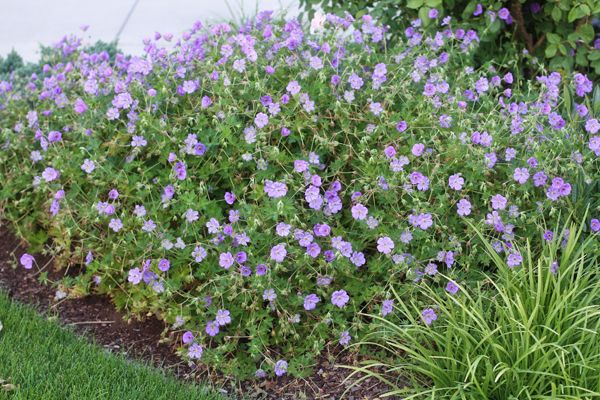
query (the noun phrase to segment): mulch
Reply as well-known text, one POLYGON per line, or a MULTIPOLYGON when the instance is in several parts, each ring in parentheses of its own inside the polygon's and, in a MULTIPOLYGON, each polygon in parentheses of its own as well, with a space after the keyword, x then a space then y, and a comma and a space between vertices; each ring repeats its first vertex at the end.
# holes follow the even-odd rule
MULTIPOLYGON (((18 258, 27 250, 5 223, 0 221, 0 287, 6 291, 12 299, 35 307, 46 316, 56 318, 63 324, 72 328, 75 332, 110 351, 124 354, 131 359, 139 360, 171 372, 183 380, 205 382, 210 381, 215 389, 231 395, 242 394, 251 399, 279 400, 296 399, 341 399, 346 391, 344 399, 353 400, 376 400, 388 389, 376 380, 370 378, 353 386, 344 380, 350 372, 346 369, 340 368, 334 364, 353 364, 357 362, 355 355, 332 348, 328 356, 324 355, 315 369, 316 373, 310 377, 302 379, 286 377, 274 379, 251 380, 242 382, 236 381, 202 365, 194 366, 180 359, 168 341, 162 341, 167 326, 153 316, 142 320, 126 320, 115 308, 108 297, 97 295, 75 298, 56 299, 56 288, 39 282, 37 269, 27 270, 18 265, 18 258), (332 353, 335 357, 335 363, 330 362, 332 353)), ((51 281, 57 281, 65 272, 52 269, 52 258, 36 254, 37 265, 43 266, 51 281)))

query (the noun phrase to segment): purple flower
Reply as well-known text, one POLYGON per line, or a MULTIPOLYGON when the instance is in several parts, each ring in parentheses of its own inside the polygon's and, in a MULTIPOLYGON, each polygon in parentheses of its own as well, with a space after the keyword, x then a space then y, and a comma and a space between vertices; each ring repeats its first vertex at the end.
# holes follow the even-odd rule
POLYGON ((209 107, 213 103, 211 98, 207 96, 203 96, 201 102, 201 108, 205 109, 209 107))
POLYGON ((276 232, 278 236, 285 237, 289 235, 290 233, 291 227, 292 226, 283 222, 279 222, 276 226, 276 232))
POLYGON ((422 311, 421 315, 426 325, 429 326, 433 323, 433 321, 437 320, 438 316, 432 308, 427 308, 422 311))
POLYGON ((219 326, 223 326, 228 324, 231 323, 231 319, 230 312, 227 310, 218 310, 216 314, 216 316, 215 320, 219 326))
POLYGON ((352 207, 351 212, 354 219, 359 220, 363 220, 367 218, 368 214, 368 209, 364 206, 361 204, 357 204, 352 207))
POLYGON ((462 216, 466 216, 470 215, 471 211, 471 203, 466 199, 461 199, 457 204, 457 211, 458 215, 462 216))
POLYGON ((269 180, 265 181, 264 191, 269 197, 274 198, 279 198, 285 196, 287 193, 287 185, 282 182, 276 182, 269 180))
POLYGON ((452 295, 455 295, 459 290, 459 286, 454 281, 450 280, 447 284, 446 287, 446 291, 452 295))
POLYGON ((394 243, 391 238, 390 238, 386 236, 378 239, 377 244, 377 250, 382 253, 385 254, 390 254, 392 250, 393 250, 395 246, 394 243))
POLYGON ((350 261, 357 267, 359 267, 365 264, 366 262, 366 260, 364 254, 361 252, 353 252, 351 258, 350 256, 350 261))
POLYGON ((86 112, 88 108, 86 104, 81 98, 77 98, 74 103, 74 110, 77 114, 81 114, 86 112))
POLYGON ((48 133, 48 140, 50 143, 54 143, 62 140, 62 136, 61 132, 57 131, 52 131, 48 133))
POLYGON ((513 176, 514 180, 521 184, 522 184, 526 183, 529 178, 529 172, 527 168, 517 168, 514 170, 514 174, 513 176))
POLYGON ((384 154, 385 154, 387 158, 393 158, 396 154, 396 150, 392 145, 388 146, 384 149, 384 154))
POLYGON ((546 230, 543 235, 543 239, 548 242, 553 240, 554 236, 554 233, 550 230, 546 230))
POLYGON ((191 331, 187 331, 183 334, 182 338, 182 342, 185 344, 187 344, 193 342, 194 338, 194 336, 192 332, 191 331))
POLYGON ((277 297, 277 295, 274 289, 267 289, 263 291, 263 295, 262 296, 265 301, 273 302, 277 297))
POLYGON ((195 81, 189 80, 187 80, 183 82, 182 87, 183 92, 188 94, 192 94, 197 88, 197 84, 195 81))
POLYGON ((219 257, 219 264, 222 268, 227 269, 228 269, 232 266, 234 262, 234 258, 232 254, 229 252, 225 252, 227 253, 221 253, 219 257))
POLYGON ((288 364, 287 361, 283 360, 278 360, 275 364, 274 371, 276 375, 276 376, 280 377, 286 374, 288 368, 288 364))
POLYGON ((351 341, 351 337, 348 331, 343 331, 340 336, 339 340, 339 344, 343 346, 347 346, 350 342, 351 341))
POLYGON ((464 183, 464 179, 459 175, 461 174, 454 174, 449 177, 448 182, 449 187, 457 191, 462 190, 464 183))
POLYGON ((256 275, 258 276, 262 276, 266 275, 268 269, 266 265, 264 264, 260 264, 256 266, 256 275))
POLYGON ((346 291, 342 289, 343 290, 336 291, 332 293, 331 300, 332 304, 340 308, 343 308, 349 300, 349 297, 346 291))
POLYGON ((384 317, 388 315, 393 312, 394 300, 388 299, 389 300, 385 300, 382 302, 381 315, 384 317))
POLYGON ((412 146, 411 152, 414 156, 418 156, 417 157, 422 155, 425 149, 425 148, 424 144, 420 143, 418 143, 412 146))
POLYGON ((201 345, 196 343, 194 343, 189 347, 188 352, 188 357, 191 359, 199 359, 201 358, 203 353, 203 349, 201 345))
POLYGON ((320 302, 320 301, 319 297, 315 294, 308 294, 304 299, 304 309, 308 311, 313 310, 315 309, 318 302, 320 302))
POLYGON ((59 178, 60 177, 60 173, 58 171, 51 167, 47 167, 42 173, 42 177, 46 182, 50 182, 55 180, 59 178))
POLYGON ((136 285, 140 283, 143 277, 143 275, 142 271, 138 268, 134 268, 129 270, 128 277, 128 281, 134 285, 136 285))
POLYGON ((492 196, 491 201, 492 207, 494 210, 505 209, 507 204, 507 199, 503 196, 499 194, 495 194, 497 195, 492 196))
POLYGON ((170 268, 170 263, 168 259, 162 258, 158 263, 158 269, 161 271, 165 272, 169 270, 170 268))
POLYGON ((269 120, 269 118, 267 114, 261 112, 257 114, 254 120, 255 125, 260 129, 264 127, 268 124, 269 120))
POLYGON ((27 253, 25 253, 21 256, 20 260, 20 264, 26 269, 32 269, 35 260, 33 256, 27 253))
POLYGON ((512 252, 508 254, 507 261, 506 261, 508 266, 512 268, 517 266, 521 264, 522 260, 523 260, 521 254, 516 252, 512 252))
POLYGON ((411 184, 416 185, 418 190, 423 191, 424 191, 428 190, 430 182, 429 178, 417 171, 415 171, 411 173, 409 177, 411 184))
POLYGON ((134 147, 144 147, 148 144, 147 143, 146 139, 142 136, 134 136, 132 137, 131 146, 134 147))
POLYGON ((597 119, 593 118, 586 121, 585 128, 588 133, 592 134, 596 134, 600 129, 600 123, 597 119))
POLYGON ((278 244, 271 249, 270 256, 271 259, 276 262, 279 263, 283 262, 283 261, 287 254, 287 251, 284 244, 278 244))
POLYGON ((600 157, 600 136, 594 136, 589 139, 589 141, 588 146, 591 151, 593 151, 596 156, 600 157))
POLYGON ((289 82, 286 88, 286 89, 291 95, 295 95, 299 93, 301 89, 301 87, 297 81, 293 81, 289 82))
POLYGON ((174 167, 175 174, 178 180, 183 180, 186 178, 187 174, 186 169, 186 165, 182 162, 177 162, 174 167))
POLYGON ((114 218, 116 219, 111 219, 109 223, 109 227, 115 232, 119 232, 123 227, 123 225, 120 219, 118 218, 114 218))
MULTIPOLYGON (((132 105, 133 101, 133 100, 130 94, 126 92, 124 92, 116 95, 112 101, 112 105, 117 109, 127 109, 132 105)), ((118 110, 116 110, 117 114, 118 116, 118 110)))
POLYGON ((396 127, 397 131, 401 133, 405 131, 408 127, 408 125, 405 121, 401 121, 397 123, 396 127))
POLYGON ((313 229, 313 231, 317 237, 326 237, 330 235, 331 231, 331 229, 329 225, 325 224, 316 224, 313 229))
POLYGON ((595 233, 600 232, 600 220, 595 218, 590 221, 590 227, 591 231, 595 233))
POLYGON ((502 20, 506 21, 508 24, 511 19, 510 13, 509 10, 506 8, 501 8, 498 12, 498 17, 502 20))
POLYGON ((417 227, 423 230, 426 230, 433 225, 433 222, 432 215, 428 213, 420 213, 422 214, 414 215, 410 215, 409 218, 409 222, 412 226, 417 227))
POLYGON ((236 198, 235 194, 231 192, 226 192, 224 196, 224 198, 227 204, 231 205, 235 202, 236 198))
POLYGON ((542 171, 538 171, 540 172, 535 173, 533 177, 534 185, 536 187, 544 186, 545 185, 548 178, 546 174, 542 171))
POLYGON ((215 321, 209 321, 206 326, 205 331, 208 335, 212 337, 216 336, 219 332, 220 331, 218 323, 215 321))
POLYGON ((95 166, 94 162, 88 159, 85 159, 83 164, 81 165, 81 169, 88 174, 89 174, 94 171, 95 167, 95 166))
POLYGON ((351 85, 352 89, 356 90, 360 89, 363 85, 363 79, 355 73, 352 73, 348 80, 348 83, 351 85))

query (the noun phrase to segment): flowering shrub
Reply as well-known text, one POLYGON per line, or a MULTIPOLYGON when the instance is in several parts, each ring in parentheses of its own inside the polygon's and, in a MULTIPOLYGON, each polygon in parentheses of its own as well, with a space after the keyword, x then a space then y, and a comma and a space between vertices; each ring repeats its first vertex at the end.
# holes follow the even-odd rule
MULTIPOLYGON (((457 283, 488 264, 470 224, 484 226, 499 254, 516 267, 523 259, 511 244, 539 234, 543 220, 553 223, 570 210, 581 219, 587 206, 598 219, 599 105, 591 100, 592 84, 583 74, 568 78, 552 72, 530 82, 516 80, 510 72, 477 71, 465 64, 478 41, 478 33, 445 27, 429 38, 416 29, 394 48, 386 48, 384 29, 367 16, 357 20, 329 15, 304 28, 299 22, 274 20, 267 11, 240 28, 224 23, 205 28, 198 22, 168 51, 171 34, 147 39, 145 57, 117 56, 113 64, 106 53, 81 52, 79 40, 68 36, 57 45, 62 60, 46 67, 17 90, 14 82, 0 82, 0 180, 0 202, 4 217, 14 221, 35 251, 50 237, 58 266, 72 265, 79 273, 62 281, 62 289, 74 296, 94 292, 110 294, 118 307, 136 315, 154 314, 168 322, 183 356, 239 376, 276 374, 308 375, 313 358, 328 344, 347 345, 368 326, 358 316, 359 311, 392 312, 389 287, 421 280, 444 287, 449 283, 436 272, 440 268, 457 283)), ((20 258, 25 269, 37 266, 33 256, 20 258)), ((586 221, 588 231, 598 231, 600 222, 586 221)))

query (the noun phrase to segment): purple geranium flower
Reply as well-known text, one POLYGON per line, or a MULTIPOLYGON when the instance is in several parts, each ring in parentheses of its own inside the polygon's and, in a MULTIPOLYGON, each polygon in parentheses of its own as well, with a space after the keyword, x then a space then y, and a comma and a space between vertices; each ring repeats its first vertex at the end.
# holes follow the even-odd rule
POLYGON ((430 325, 438 318, 436 313, 435 312, 432 308, 427 308, 422 311, 421 315, 426 325, 430 325))
POLYGON ((219 332, 220 331, 218 323, 215 321, 209 321, 206 326, 205 331, 208 335, 212 337, 216 336, 219 332))
POLYGON ((285 196, 287 193, 287 185, 282 182, 276 182, 269 180, 265 181, 264 191, 269 197, 274 198, 279 198, 285 196))
POLYGON ((343 308, 349 300, 349 297, 346 291, 342 289, 343 290, 336 291, 332 293, 331 300, 332 304, 340 308, 343 308))
POLYGON ((278 244, 272 248, 270 254, 270 258, 274 261, 280 263, 284 260, 287 254, 287 251, 284 244, 278 244))
POLYGON ((391 238, 390 238, 386 236, 378 239, 377 244, 377 250, 382 253, 385 254, 389 254, 393 250, 395 245, 391 238))
POLYGON ((32 269, 35 260, 33 256, 27 253, 25 253, 21 256, 20 260, 20 264, 26 269, 32 269))
POLYGON ((191 359, 199 359, 201 358, 203 353, 203 349, 201 345, 196 343, 194 343, 189 347, 188 352, 188 357, 191 359))
POLYGON ((304 299, 304 309, 308 311, 313 310, 315 309, 318 302, 320 302, 320 301, 319 297, 315 294, 308 294, 304 299))
POLYGON ((287 361, 283 360, 278 360, 275 364, 274 371, 276 375, 276 376, 280 377, 287 373, 288 365, 287 361))
POLYGON ((453 295, 457 293, 459 290, 459 286, 454 281, 450 280, 447 284, 446 287, 446 291, 451 294, 453 295))

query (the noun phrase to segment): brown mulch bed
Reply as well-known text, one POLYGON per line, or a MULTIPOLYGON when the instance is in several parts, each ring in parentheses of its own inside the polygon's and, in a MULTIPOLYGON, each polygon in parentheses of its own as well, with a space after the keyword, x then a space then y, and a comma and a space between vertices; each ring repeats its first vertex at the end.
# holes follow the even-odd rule
MULTIPOLYGON (((170 371, 179 377, 187 380, 210 381, 215 388, 231 395, 241 394, 251 399, 326 399, 330 400, 341 399, 344 392, 348 391, 344 398, 350 400, 377 400, 387 388, 373 379, 368 379, 351 388, 349 382, 343 383, 344 378, 349 374, 348 370, 336 367, 327 360, 332 358, 324 355, 313 376, 303 379, 296 379, 288 377, 240 382, 221 375, 202 366, 194 367, 181 360, 168 343, 161 341, 167 325, 152 316, 142 321, 133 320, 127 321, 114 307, 108 297, 95 295, 80 298, 56 300, 56 288, 38 281, 39 273, 34 269, 27 271, 19 266, 17 260, 26 250, 22 243, 11 233, 5 223, 0 222, 0 288, 6 290, 12 299, 35 306, 39 311, 50 317, 58 318, 62 324, 72 327, 77 334, 90 338, 99 345, 110 351, 123 353, 131 358, 145 361, 150 364, 170 371)), ((52 281, 60 279, 60 273, 53 270, 51 258, 36 255, 37 264, 43 267, 52 281)), ((353 355, 338 351, 333 352, 337 364, 352 364, 357 361, 353 355)))

